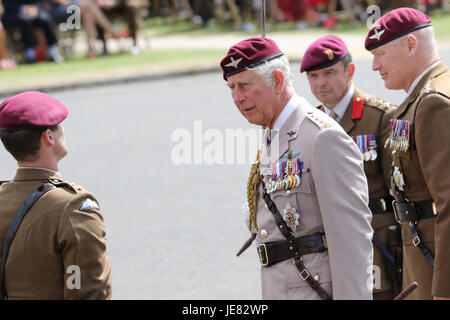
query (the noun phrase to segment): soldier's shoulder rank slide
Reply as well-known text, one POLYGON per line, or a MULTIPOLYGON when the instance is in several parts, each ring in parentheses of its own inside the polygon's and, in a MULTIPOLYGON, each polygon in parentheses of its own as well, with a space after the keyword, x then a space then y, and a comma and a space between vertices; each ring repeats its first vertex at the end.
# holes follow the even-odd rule
POLYGON ((51 179, 51 181, 54 185, 58 187, 62 187, 68 189, 77 193, 83 191, 83 187, 80 186, 74 183, 69 182, 60 180, 58 179, 51 179))
POLYGON ((410 144, 411 136, 410 128, 411 126, 411 122, 407 120, 393 119, 391 121, 391 126, 390 137, 386 141, 385 148, 389 142, 392 153, 399 151, 407 152, 410 144))
POLYGON ((313 111, 309 111, 306 113, 306 117, 308 118, 319 126, 321 129, 328 128, 332 127, 332 125, 325 116, 325 113, 320 111, 321 110, 317 110, 313 111))
POLYGON ((377 159, 377 150, 376 135, 374 134, 370 134, 366 135, 362 135, 352 136, 351 137, 358 146, 361 152, 364 161, 373 161, 377 159))
POLYGON ((305 168, 303 162, 298 158, 293 158, 299 154, 299 152, 289 152, 284 154, 282 157, 288 159, 273 164, 268 176, 269 180, 266 186, 268 193, 272 193, 276 191, 280 191, 282 190, 289 191, 294 188, 299 186, 301 182, 301 177, 302 173, 306 173, 310 172, 310 168, 305 168))
POLYGON ((365 96, 364 99, 364 104, 371 107, 384 111, 387 111, 390 106, 392 106, 392 104, 381 98, 373 97, 369 96, 365 96))

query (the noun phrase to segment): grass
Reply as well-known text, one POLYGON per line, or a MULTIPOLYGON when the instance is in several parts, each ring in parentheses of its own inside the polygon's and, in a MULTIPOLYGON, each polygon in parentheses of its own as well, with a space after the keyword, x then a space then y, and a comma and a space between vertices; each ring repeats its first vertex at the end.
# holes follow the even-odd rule
MULTIPOLYGON (((12 89, 24 87, 28 88, 50 83, 77 81, 81 79, 90 79, 98 75, 122 75, 122 72, 138 71, 150 68, 163 71, 170 65, 174 70, 174 64, 181 66, 191 63, 208 60, 219 61, 223 56, 225 50, 211 49, 176 49, 158 50, 153 49, 142 51, 138 56, 132 56, 128 53, 120 53, 99 57, 95 59, 85 59, 84 54, 73 57, 61 64, 47 63, 41 63, 30 65, 19 65, 15 70, 0 70, 0 93, 12 89)), ((229 34, 238 34, 242 37, 260 35, 259 28, 246 32, 236 30, 232 22, 219 25, 213 20, 208 28, 183 20, 170 22, 166 19, 160 18, 152 18, 145 21, 145 28, 150 38, 177 35, 183 35, 195 37, 229 34)), ((329 32, 365 35, 367 31, 366 25, 360 21, 356 25, 343 21, 332 31, 328 31, 321 28, 315 27, 300 31, 295 29, 293 23, 285 23, 269 24, 267 31, 268 37, 272 33, 280 32, 302 34, 315 34, 319 36, 329 32)), ((450 14, 437 11, 431 16, 437 39, 446 41, 450 39, 450 14)))
POLYGON ((223 50, 150 50, 142 51, 138 56, 133 56, 128 53, 119 53, 101 57, 94 59, 86 59, 82 56, 75 57, 60 64, 45 62, 29 65, 22 64, 13 70, 2 70, 0 73, 0 90, 4 90, 11 87, 22 86, 30 87, 35 84, 45 82, 54 82, 58 80, 68 80, 80 77, 90 78, 103 71, 114 72, 115 69, 118 72, 123 69, 139 69, 151 67, 155 69, 162 68, 175 61, 182 61, 187 62, 202 59, 219 59, 223 54, 223 50))
MULTIPOLYGON (((185 20, 171 21, 167 18, 152 18, 145 21, 147 31, 153 36, 159 36, 178 35, 183 34, 192 36, 196 36, 232 33, 237 33, 250 36, 261 34, 259 27, 252 31, 244 31, 236 30, 233 23, 229 22, 219 25, 215 19, 210 20, 210 25, 207 29, 202 25, 197 25, 185 20)), ((437 39, 450 39, 450 13, 446 13, 437 9, 433 14, 430 15, 436 34, 437 39)), ((323 33, 325 29, 318 27, 313 27, 303 30, 296 30, 293 23, 282 22, 269 25, 267 32, 278 32, 312 33, 323 33)), ((365 35, 368 31, 366 24, 361 21, 357 21, 354 25, 347 21, 342 21, 334 29, 326 32, 347 33, 358 34, 365 35)))

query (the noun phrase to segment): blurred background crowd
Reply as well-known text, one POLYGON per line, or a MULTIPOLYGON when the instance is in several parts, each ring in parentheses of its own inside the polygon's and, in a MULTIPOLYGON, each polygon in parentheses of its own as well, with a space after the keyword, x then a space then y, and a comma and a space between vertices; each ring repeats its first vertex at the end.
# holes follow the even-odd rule
MULTIPOLYGON (((157 18, 164 18, 167 23, 180 20, 207 28, 211 26, 212 20, 217 25, 232 24, 235 30, 250 31, 260 27, 262 4, 262 0, 0 0, 0 70, 16 68, 17 63, 35 63, 41 61, 63 62, 62 52, 70 51, 71 41, 81 33, 85 40, 86 58, 92 59, 99 55, 108 55, 107 39, 131 38, 132 42, 131 54, 138 54, 140 50, 137 39, 139 32, 146 28, 146 21, 157 18), (100 41, 102 50, 97 50, 100 41)), ((394 1, 380 0, 265 0, 267 20, 270 25, 289 22, 293 29, 301 30, 314 27, 333 29, 342 21, 353 23, 368 20, 367 6, 378 5, 382 14, 394 8, 405 6, 414 7, 428 13, 434 10, 450 12, 448 0, 398 0, 394 1)))

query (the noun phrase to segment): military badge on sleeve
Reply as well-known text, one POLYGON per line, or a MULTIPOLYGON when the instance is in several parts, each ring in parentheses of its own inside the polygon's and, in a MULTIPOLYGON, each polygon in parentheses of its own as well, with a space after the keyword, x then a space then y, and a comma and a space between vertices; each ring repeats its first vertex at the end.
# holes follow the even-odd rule
POLYGON ((99 209, 99 208, 98 204, 94 201, 90 199, 86 199, 83 203, 80 208, 80 211, 86 211, 92 209, 99 209))

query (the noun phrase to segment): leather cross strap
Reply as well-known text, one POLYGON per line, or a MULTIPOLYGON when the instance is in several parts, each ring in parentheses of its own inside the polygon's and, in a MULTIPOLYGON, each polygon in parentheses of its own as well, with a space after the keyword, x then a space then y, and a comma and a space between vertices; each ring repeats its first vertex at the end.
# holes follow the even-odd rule
POLYGON ((431 251, 425 244, 422 240, 414 222, 410 222, 409 225, 410 230, 412 234, 413 239, 412 241, 414 246, 418 247, 427 260, 431 265, 432 266, 434 266, 434 257, 431 251))
POLYGON ((1 253, 0 278, 0 300, 4 300, 7 299, 7 294, 6 289, 4 283, 4 276, 6 263, 8 256, 10 247, 14 239, 16 233, 19 227, 25 216, 34 203, 38 200, 47 192, 57 187, 50 183, 45 183, 32 192, 24 201, 21 205, 16 213, 10 226, 8 229, 3 245, 1 253))
POLYGON ((300 273, 301 278, 308 283, 313 290, 324 300, 332 300, 332 297, 320 286, 319 282, 312 277, 310 273, 307 269, 303 262, 302 256, 299 254, 300 250, 297 246, 294 235, 286 224, 277 208, 275 204, 271 199, 268 193, 267 193, 265 185, 263 181, 261 181, 264 193, 263 198, 268 208, 273 215, 276 223, 280 231, 286 238, 292 246, 295 252, 294 256, 293 261, 300 273))

